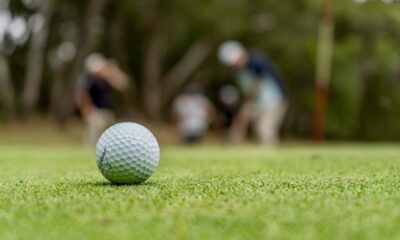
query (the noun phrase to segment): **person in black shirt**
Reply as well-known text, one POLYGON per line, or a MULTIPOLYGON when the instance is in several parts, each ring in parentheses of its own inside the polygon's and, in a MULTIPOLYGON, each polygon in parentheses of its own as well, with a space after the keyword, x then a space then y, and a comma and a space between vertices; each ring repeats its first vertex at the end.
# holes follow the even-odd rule
POLYGON ((78 82, 78 85, 76 91, 76 102, 82 116, 86 124, 85 143, 93 145, 103 130, 113 123, 115 118, 112 110, 113 106, 112 101, 112 94, 114 90, 121 91, 126 89, 128 85, 128 78, 116 65, 99 54, 92 54, 85 60, 85 69, 86 71, 78 82))

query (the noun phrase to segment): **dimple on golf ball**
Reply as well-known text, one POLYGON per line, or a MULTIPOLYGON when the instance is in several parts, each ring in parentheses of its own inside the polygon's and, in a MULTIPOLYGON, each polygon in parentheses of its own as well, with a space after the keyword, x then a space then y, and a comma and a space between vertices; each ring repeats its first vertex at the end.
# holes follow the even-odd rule
POLYGON ((99 169, 103 176, 111 182, 118 184, 130 184, 141 183, 148 179, 154 172, 159 163, 160 151, 156 138, 154 136, 148 129, 141 125, 129 122, 115 124, 103 132, 96 145, 96 162, 99 169))

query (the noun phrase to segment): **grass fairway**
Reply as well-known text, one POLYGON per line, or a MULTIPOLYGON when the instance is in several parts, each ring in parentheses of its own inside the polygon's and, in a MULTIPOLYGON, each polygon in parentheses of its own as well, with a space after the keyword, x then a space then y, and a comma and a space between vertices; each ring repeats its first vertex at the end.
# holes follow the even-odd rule
POLYGON ((161 161, 156 173, 147 183, 136 186, 114 186, 107 183, 97 170, 92 152, 76 147, 4 146, 0 147, 0 239, 200 239, 396 239, 400 239, 400 146, 376 146, 288 147, 275 150, 265 150, 254 147, 206 147, 192 148, 162 147, 161 161))

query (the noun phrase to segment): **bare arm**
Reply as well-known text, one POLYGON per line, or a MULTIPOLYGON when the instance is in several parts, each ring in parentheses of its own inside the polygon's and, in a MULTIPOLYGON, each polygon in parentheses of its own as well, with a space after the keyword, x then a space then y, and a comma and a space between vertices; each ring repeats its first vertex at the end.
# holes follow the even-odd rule
POLYGON ((94 109, 94 105, 88 93, 82 90, 77 90, 76 94, 75 95, 75 101, 79 110, 83 117, 83 118, 87 118, 93 110, 94 109))
POLYGON ((117 66, 113 63, 109 61, 108 60, 105 66, 99 73, 102 77, 107 80, 112 87, 119 91, 123 91, 123 90, 127 89, 128 85, 129 85, 128 76, 117 66))

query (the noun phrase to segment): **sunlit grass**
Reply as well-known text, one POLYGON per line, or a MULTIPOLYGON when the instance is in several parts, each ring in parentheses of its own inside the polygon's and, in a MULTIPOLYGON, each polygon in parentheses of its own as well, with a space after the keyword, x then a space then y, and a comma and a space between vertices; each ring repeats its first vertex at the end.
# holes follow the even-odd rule
POLYGON ((0 239, 140 239, 144 238, 161 239, 327 239, 390 239, 399 238, 400 216, 400 146, 363 146, 299 147, 294 146, 268 150, 256 147, 200 147, 196 148, 162 147, 162 159, 156 173, 146 184, 134 186, 115 186, 108 183, 96 169, 92 150, 78 147, 50 147, 13 145, 0 147, 0 239))

